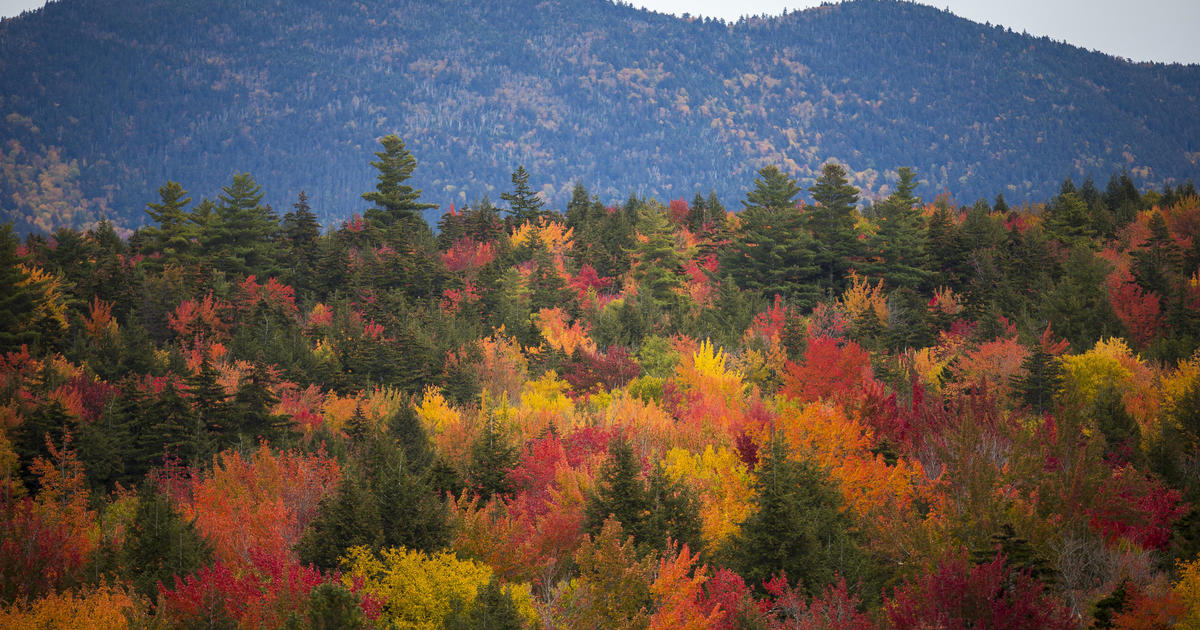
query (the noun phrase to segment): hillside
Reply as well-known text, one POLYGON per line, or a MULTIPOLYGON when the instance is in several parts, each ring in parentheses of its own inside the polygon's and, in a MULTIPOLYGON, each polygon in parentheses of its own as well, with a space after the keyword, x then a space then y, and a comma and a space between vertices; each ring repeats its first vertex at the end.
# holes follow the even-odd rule
POLYGON ((398 132, 421 161, 414 179, 427 200, 447 207, 508 189, 511 170, 521 164, 559 209, 577 180, 607 203, 635 194, 667 199, 713 190, 733 206, 751 185, 755 169, 774 163, 809 183, 829 158, 845 163, 854 183, 872 195, 888 192, 897 166, 915 166, 929 190, 946 190, 965 202, 1003 192, 1010 202, 1050 197, 1063 178, 1093 175, 1102 184, 1116 170, 1127 169, 1138 184, 1159 186, 1196 176, 1200 142, 1200 67, 1139 64, 965 20, 916 4, 863 0, 730 25, 710 20, 685 20, 597 0, 559 0, 537 3, 502 0, 324 2, 316 0, 63 0, 0 25, 0 220, 14 220, 18 231, 87 224, 103 214, 131 228, 144 222, 143 206, 167 179, 179 180, 196 197, 214 197, 235 172, 253 172, 275 209, 286 210, 302 188, 326 223, 366 209, 359 195, 374 185, 368 162, 379 136, 398 132))

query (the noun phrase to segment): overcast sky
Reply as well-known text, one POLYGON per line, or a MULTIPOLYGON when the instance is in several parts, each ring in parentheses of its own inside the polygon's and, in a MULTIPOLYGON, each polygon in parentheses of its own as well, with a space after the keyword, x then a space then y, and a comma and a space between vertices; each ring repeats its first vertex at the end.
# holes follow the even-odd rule
MULTIPOLYGON (((1139 61, 1200 63, 1200 0, 921 0, 926 4, 948 9, 960 16, 979 22, 989 22, 1039 36, 1043 35, 1080 46, 1139 61)), ((796 10, 820 4, 819 0, 643 0, 633 0, 633 4, 666 13, 699 15, 735 20, 742 15, 779 14, 785 9, 796 10)), ((43 4, 45 0, 0 0, 0 16, 11 16, 43 4)))

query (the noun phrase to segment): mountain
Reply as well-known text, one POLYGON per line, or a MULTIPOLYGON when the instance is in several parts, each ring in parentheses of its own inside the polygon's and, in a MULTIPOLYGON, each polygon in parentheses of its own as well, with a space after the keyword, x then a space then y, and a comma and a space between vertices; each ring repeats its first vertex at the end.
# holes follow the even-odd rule
POLYGON ((927 197, 946 190, 965 202, 1003 192, 1010 202, 1049 197, 1065 177, 1095 176, 1101 186, 1114 171, 1127 170, 1140 186, 1179 183, 1200 173, 1200 66, 1140 64, 970 21, 930 7, 895 1, 859 0, 734 24, 661 15, 602 0, 358 0, 61 0, 0 24, 0 211, 22 231, 84 224, 105 215, 129 227, 138 226, 159 185, 177 179, 197 199, 216 196, 236 172, 251 172, 281 213, 303 188, 324 221, 342 219, 367 207, 359 195, 373 187, 372 155, 382 135, 398 132, 419 161, 414 180, 426 200, 445 206, 507 191, 512 170, 523 164, 554 205, 561 208, 576 180, 609 203, 635 193, 665 200, 714 190, 732 207, 746 193, 758 168, 773 163, 809 182, 828 159, 841 161, 868 196, 886 193, 899 165, 917 168, 927 197))

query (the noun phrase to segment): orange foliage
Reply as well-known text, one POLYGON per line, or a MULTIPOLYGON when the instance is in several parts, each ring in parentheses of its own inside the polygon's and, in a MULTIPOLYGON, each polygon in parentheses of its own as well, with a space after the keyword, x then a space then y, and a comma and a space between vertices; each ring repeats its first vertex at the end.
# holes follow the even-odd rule
POLYGON ((916 493, 916 484, 922 477, 920 466, 901 459, 895 466, 889 466, 882 457, 871 452, 874 445, 874 438, 870 430, 845 414, 840 407, 828 404, 814 403, 802 406, 793 402, 784 402, 779 405, 778 427, 792 450, 828 469, 833 480, 838 483, 846 508, 861 518, 883 508, 905 510, 911 505, 916 493))
POLYGON ((136 601, 121 587, 102 585, 94 588, 51 593, 42 598, 27 602, 19 602, 5 609, 0 609, 0 626, 8 630, 40 630, 52 628, 58 630, 93 630, 98 629, 113 630, 130 627, 132 621, 142 617, 141 603, 136 601))
POLYGON ((173 497, 186 519, 196 519, 196 526, 213 546, 216 559, 232 567, 251 567, 256 554, 295 560, 292 549, 307 525, 316 515, 321 498, 336 491, 341 475, 339 464, 321 451, 315 454, 303 454, 295 452, 275 453, 263 443, 248 459, 230 450, 215 456, 211 472, 191 471, 190 475, 168 473, 161 482, 173 497))
POLYGON ((551 348, 558 350, 569 356, 573 355, 577 349, 592 353, 596 353, 596 345, 588 336, 587 326, 578 321, 567 322, 567 316, 561 307, 541 309, 537 316, 539 329, 543 337, 551 348))
POLYGON ((676 554, 670 553, 660 560, 656 576, 649 588, 658 605, 650 619, 649 630, 704 630, 716 627, 723 614, 719 607, 708 608, 704 604, 705 594, 702 587, 708 578, 707 566, 695 567, 699 555, 691 555, 688 547, 685 543, 676 554))

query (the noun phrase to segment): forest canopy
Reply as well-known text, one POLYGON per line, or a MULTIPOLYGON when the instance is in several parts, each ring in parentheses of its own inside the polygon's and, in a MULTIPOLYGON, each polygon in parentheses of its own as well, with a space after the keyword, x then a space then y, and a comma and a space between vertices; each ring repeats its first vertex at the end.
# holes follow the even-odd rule
POLYGON ((761 166, 742 200, 704 192, 664 201, 634 195, 611 204, 577 184, 565 208, 543 203, 537 170, 516 166, 500 207, 485 198, 445 211, 433 227, 420 217, 429 202, 411 177, 422 166, 399 137, 387 135, 362 161, 376 185, 360 195, 370 209, 325 228, 304 192, 280 217, 251 173, 239 173, 218 191, 197 192, 170 180, 145 205, 148 225, 121 239, 109 223, 17 237, 9 225, 0 234, 0 627, 23 627, 782 628, 1133 628, 1200 625, 1200 479, 1200 200, 1192 186, 1141 191, 1121 172, 1105 185, 1067 180, 1046 202, 1011 207, 1002 195, 967 206, 929 190, 907 166, 889 197, 867 204, 841 164, 827 161, 807 192, 788 167, 761 166))

